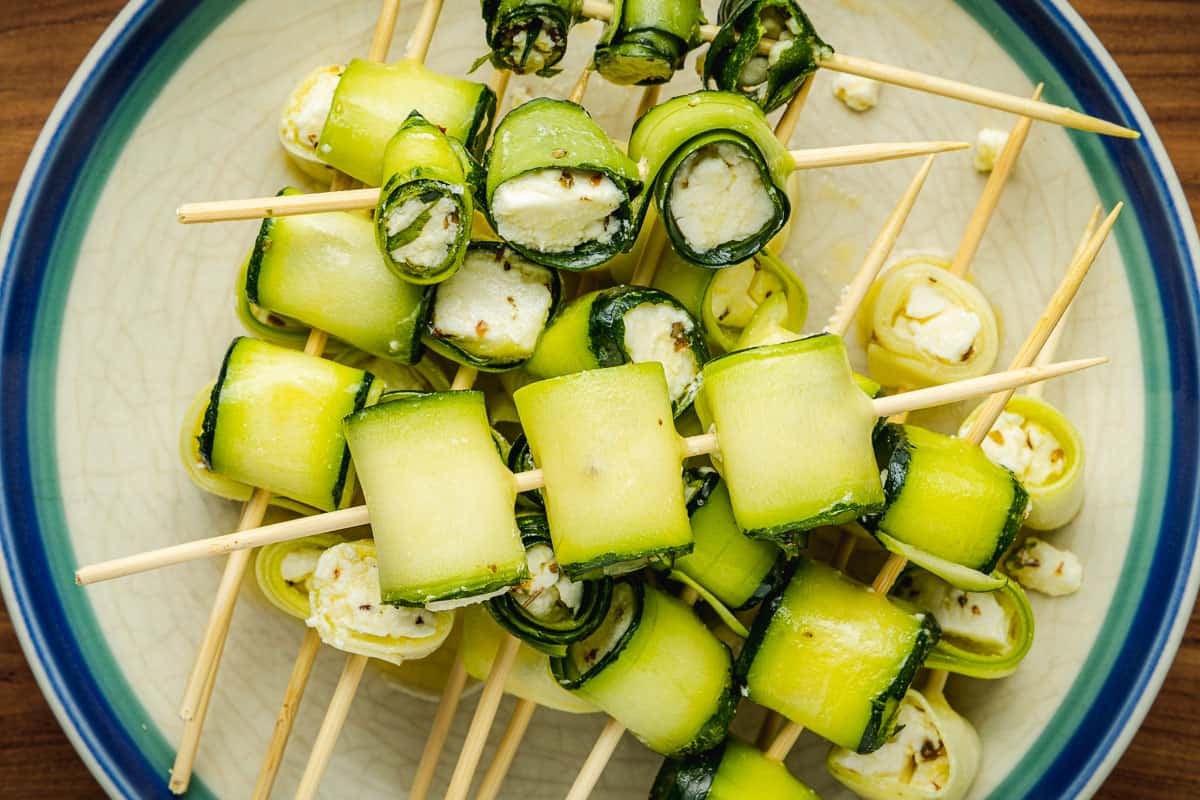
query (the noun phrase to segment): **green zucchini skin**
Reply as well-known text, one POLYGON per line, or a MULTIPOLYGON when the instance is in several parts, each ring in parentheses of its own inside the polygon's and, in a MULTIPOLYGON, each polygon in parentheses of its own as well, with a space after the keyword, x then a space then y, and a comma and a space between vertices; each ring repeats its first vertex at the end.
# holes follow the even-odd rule
POLYGON ((705 56, 702 77, 706 86, 742 93, 768 113, 789 101, 805 80, 817 70, 819 59, 833 54, 833 48, 819 37, 808 17, 794 0, 722 0, 718 13, 719 31, 714 37, 705 56), (751 60, 759 57, 757 51, 760 40, 770 37, 762 19, 765 13, 783 22, 787 30, 794 35, 793 44, 784 49, 775 63, 766 67, 766 81, 746 87, 742 72, 751 60))
POLYGON ((487 155, 483 203, 490 225, 500 234, 500 229, 492 210, 496 190, 504 183, 527 174, 547 169, 576 169, 597 172, 611 180, 626 198, 614 215, 621 229, 609 242, 591 241, 582 243, 566 251, 544 252, 511 240, 506 241, 512 248, 533 262, 549 267, 571 271, 583 271, 606 262, 618 253, 629 250, 636 240, 640 224, 634 210, 635 200, 643 190, 637 165, 618 147, 578 103, 542 97, 524 103, 506 114, 496 128, 491 149, 487 155))
POLYGON ((747 797, 766 798, 773 800, 819 800, 818 795, 790 774, 781 763, 770 760, 759 749, 731 735, 713 749, 683 758, 669 758, 661 767, 649 796, 651 800, 742 800, 747 797))
POLYGON ((665 759, 649 792, 649 800, 706 800, 725 751, 726 743, 722 742, 711 749, 703 751, 686 758, 671 758, 665 759))
POLYGON ((687 53, 700 44, 700 28, 704 15, 698 0, 616 0, 613 4, 613 14, 596 47, 593 60, 594 68, 610 82, 620 85, 643 85, 660 84, 670 80, 674 72, 682 68, 687 53))
POLYGON ((614 594, 618 585, 627 586, 631 592, 632 605, 630 623, 626 630, 607 652, 603 654, 587 671, 579 672, 566 653, 551 657, 550 664, 553 675, 560 685, 570 691, 578 690, 615 661, 632 638, 641 622, 645 603, 645 585, 641 579, 631 576, 618 579, 612 583, 614 594))
MULTIPOLYGON (((564 655, 568 644, 586 637, 597 629, 607 614, 611 601, 613 580, 607 576, 585 582, 579 610, 568 624, 550 626, 527 611, 511 592, 492 598, 485 605, 497 623, 528 645, 549 655, 564 655)), ((539 545, 553 547, 545 515, 538 513, 523 513, 516 517, 525 550, 539 545)))
MULTIPOLYGON (((532 470, 537 468, 528 440, 524 433, 520 433, 513 441, 506 460, 509 470, 515 474, 532 470)), ((544 510, 545 502, 540 489, 535 489, 521 494, 518 498, 528 501, 539 510, 544 510)))
POLYGON ((621 285, 583 295, 567 304, 559 315, 551 320, 534 354, 526 364, 526 370, 535 377, 546 378, 592 369, 617 366, 633 361, 626 339, 625 315, 641 305, 660 305, 669 307, 686 316, 688 325, 676 340, 676 352, 685 348, 694 356, 697 377, 676 396, 671 398, 673 414, 677 417, 690 407, 699 388, 699 371, 709 359, 709 351, 704 338, 702 325, 673 297, 657 289, 627 285, 621 285))
POLYGON ((582 4, 580 0, 481 0, 482 17, 486 25, 486 36, 490 52, 487 57, 496 69, 505 69, 519 75, 534 74, 543 77, 550 77, 561 71, 557 66, 566 51, 569 31, 581 16, 582 4), (545 34, 551 44, 548 51, 540 51, 534 46, 541 34, 545 34), (516 38, 525 33, 524 44, 518 44, 516 38))

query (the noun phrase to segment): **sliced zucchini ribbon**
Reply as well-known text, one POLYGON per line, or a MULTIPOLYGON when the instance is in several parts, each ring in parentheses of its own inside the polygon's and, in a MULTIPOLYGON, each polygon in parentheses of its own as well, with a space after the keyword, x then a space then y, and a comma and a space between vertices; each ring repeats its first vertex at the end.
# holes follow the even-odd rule
POLYGON ((581 0, 481 0, 482 16, 487 28, 487 44, 491 48, 490 59, 495 68, 509 70, 518 75, 535 74, 546 78, 561 71, 556 66, 566 52, 569 30, 581 17, 581 0))
POLYGON ((769 758, 759 749, 732 735, 723 742, 710 750, 682 758, 670 758, 664 761, 649 794, 650 800, 740 800, 753 797, 775 800, 819 800, 817 793, 792 776, 781 762, 769 758))
POLYGON ((705 19, 699 0, 614 0, 612 15, 596 47, 594 61, 595 69, 610 82, 622 85, 646 85, 663 83, 671 79, 674 72, 682 67, 686 54, 700 44, 700 25, 705 19))

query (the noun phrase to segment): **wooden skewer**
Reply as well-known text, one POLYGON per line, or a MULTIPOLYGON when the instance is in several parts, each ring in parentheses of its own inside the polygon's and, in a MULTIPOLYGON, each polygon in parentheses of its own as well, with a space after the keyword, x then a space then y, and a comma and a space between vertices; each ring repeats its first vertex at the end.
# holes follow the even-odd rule
POLYGON ((525 699, 519 699, 514 708, 508 724, 498 745, 492 761, 485 772, 475 796, 477 800, 495 800, 511 765, 537 706, 535 702, 525 699))
POLYGON ((471 783, 504 692, 504 687, 520 646, 520 640, 508 634, 499 649, 483 689, 445 796, 447 800, 465 800, 470 789, 471 783))
POLYGON ((582 104, 593 70, 589 65, 583 69, 571 93, 568 98, 571 103, 582 104))
MULTIPOLYGON (((406 45, 405 58, 423 64, 427 57, 435 30, 443 8, 444 0, 425 0, 422 7, 422 13, 406 45)), ((385 45, 381 50, 380 61, 385 57, 387 49, 385 45)))
POLYGON ((299 800, 309 800, 314 797, 332 755, 334 747, 348 714, 368 660, 366 656, 354 654, 348 657, 319 730, 295 796, 299 800))
POLYGON ((433 723, 415 773, 412 787, 409 793, 409 800, 424 800, 428 793, 432 783, 440 755, 449 733, 466 683, 467 675, 463 652, 464 648, 460 646, 451 667, 446 684, 440 699, 433 723))
POLYGON ((626 729, 622 724, 614 719, 610 719, 595 742, 584 764, 564 800, 587 800, 608 764, 626 729))
POLYGON ((804 107, 812 90, 815 75, 810 75, 804 82, 799 90, 788 103, 783 114, 775 126, 775 136, 779 142, 787 146, 797 126, 804 107))
POLYGON ((296 716, 299 710, 310 675, 322 642, 315 629, 307 628, 290 676, 267 750, 252 795, 253 800, 267 800, 270 795, 289 740, 296 716))
POLYGON ((661 95, 663 84, 655 84, 645 88, 639 101, 638 107, 635 112, 635 119, 639 119, 658 103, 661 95))

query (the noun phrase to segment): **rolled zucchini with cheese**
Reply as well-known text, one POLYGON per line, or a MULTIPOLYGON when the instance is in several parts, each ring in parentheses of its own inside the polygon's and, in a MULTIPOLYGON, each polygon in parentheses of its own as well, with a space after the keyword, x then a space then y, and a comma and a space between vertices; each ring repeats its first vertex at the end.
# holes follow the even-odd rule
POLYGON ((938 624, 932 614, 903 608, 824 564, 800 557, 788 582, 765 602, 738 659, 738 672, 750 699, 811 730, 839 746, 864 754, 880 749, 892 733, 899 704, 939 636, 938 624))
POLYGON ((770 798, 774 800, 819 800, 817 793, 792 776, 781 762, 770 759, 759 749, 731 735, 724 742, 710 750, 682 758, 668 758, 659 770, 649 795, 650 800, 742 800, 753 797, 770 798))
POLYGON ((319 66, 308 74, 290 93, 281 115, 278 133, 281 144, 286 154, 299 169, 311 178, 328 185, 334 174, 334 169, 318 157, 318 145, 322 129, 329 114, 336 89, 344 68, 341 64, 319 66))
POLYGON ((561 71, 556 66, 566 52, 569 30, 581 17, 581 0, 480 0, 491 62, 498 69, 508 70, 518 75, 533 74, 548 78, 561 71))
POLYGON ((566 574, 575 579, 596 571, 621 572, 639 568, 651 560, 663 561, 691 551, 693 544, 681 481, 683 446, 673 424, 667 385, 662 366, 655 361, 593 370, 535 382, 518 389, 513 396, 537 465, 544 473, 543 497, 556 557, 566 574))
POLYGON ((529 578, 506 593, 488 601, 486 607, 496 621, 510 633, 533 648, 552 655, 564 655, 567 645, 591 634, 601 623, 607 613, 611 597, 612 581, 606 577, 585 581, 575 581, 561 571, 555 558, 546 517, 539 513, 522 513, 516 518, 526 553, 529 578))
POLYGON ((610 82, 620 85, 643 85, 660 84, 670 80, 676 70, 681 70, 686 54, 701 43, 700 30, 704 17, 699 0, 615 0, 612 13, 596 47, 593 59, 595 69, 610 82))
POLYGON ((953 710, 940 693, 923 694, 910 688, 896 713, 896 731, 881 748, 865 756, 847 748, 832 748, 825 762, 832 776, 863 800, 962 800, 968 793, 979 771, 982 750, 979 736, 970 722, 953 710))
POLYGON ((788 177, 794 170, 794 161, 788 150, 778 142, 762 111, 746 98, 727 92, 700 91, 669 100, 653 108, 636 122, 630 138, 629 156, 642 165, 653 183, 654 202, 674 249, 687 261, 713 269, 737 264, 760 252, 785 225, 791 208, 787 190, 788 177))
POLYGON ((247 306, 324 331, 365 353, 407 364, 414 363, 421 356, 421 335, 429 306, 428 291, 396 276, 388 267, 376 246, 374 227, 366 217, 350 212, 331 212, 264 219, 248 261, 242 292, 247 306))
POLYGON ((473 242, 468 245, 462 267, 448 279, 434 287, 424 340, 429 349, 459 364, 490 372, 508 371, 521 365, 533 354, 548 321, 558 309, 562 293, 561 279, 556 271, 531 262, 513 249, 497 242, 473 242))
POLYGON ((747 262, 713 273, 703 300, 703 323, 708 339, 727 352, 765 344, 782 343, 800 338, 807 319, 808 299, 805 287, 788 265, 764 249, 747 262))
POLYGON ((603 132, 583 107, 570 101, 537 98, 510 111, 497 126, 488 156, 485 192, 487 216, 492 227, 508 245, 534 262, 559 269, 579 271, 599 265, 632 246, 637 235, 632 203, 643 188, 636 164, 603 132))
POLYGON ((651 750, 670 757, 706 751, 724 739, 738 699, 729 651, 683 602, 643 582, 640 578, 631 576, 615 582, 609 613, 600 627, 590 636, 569 646, 564 656, 551 658, 551 668, 560 685, 604 710, 651 750))
POLYGON ((382 388, 370 373, 253 339, 237 337, 227 351, 207 404, 198 438, 198 454, 208 470, 241 484, 261 488, 324 512, 347 506, 355 489, 354 472, 340 419, 375 402, 382 388))
POLYGON ((793 552, 807 541, 806 532, 818 526, 839 524, 883 509, 885 498, 870 436, 876 421, 871 402, 854 380, 843 339, 829 334, 820 334, 791 342, 745 350, 715 358, 705 366, 695 408, 705 429, 715 426, 721 450, 711 458, 728 486, 734 518, 750 537, 771 540, 793 552))
POLYGON ((707 86, 743 94, 768 113, 788 102, 819 66, 819 59, 833 53, 833 48, 820 38, 806 14, 794 0, 722 0, 718 13, 719 28, 704 57, 703 80, 707 86), (765 39, 773 42, 768 55, 759 54, 759 45, 765 39))
POLYGON ((383 173, 384 181, 375 215, 375 229, 378 246, 388 266, 403 280, 418 284, 438 283, 452 275, 461 265, 471 233, 474 205, 472 197, 476 187, 477 169, 463 145, 430 123, 417 111, 413 111, 389 142, 384 153, 383 173))
POLYGON ((969 592, 958 589, 934 575, 921 570, 908 570, 900 577, 893 591, 893 595, 933 614, 939 623, 943 635, 926 661, 926 667, 977 678, 994 679, 1006 677, 1015 671, 1032 646, 1034 633, 1034 617, 1028 598, 1017 582, 1007 581, 1003 587, 993 592, 969 592))
POLYGON ((444 643, 454 623, 454 612, 436 612, 421 608, 404 608, 381 602, 379 569, 374 542, 368 538, 331 546, 320 555, 310 580, 308 625, 316 630, 323 642, 345 652, 358 654, 395 664, 429 655, 444 643))
POLYGON ((347 537, 341 534, 333 533, 312 536, 290 541, 270 544, 259 549, 255 555, 255 578, 260 591, 271 604, 288 615, 303 620, 311 615, 309 596, 311 582, 321 555, 329 548, 347 541, 347 537))
POLYGON ((887 504, 883 512, 864 521, 886 547, 965 590, 980 591, 999 588, 1004 579, 993 581, 989 577, 1015 538, 1029 509, 1029 495, 1009 470, 993 464, 976 444, 914 426, 889 423, 880 427, 875 434, 876 455, 883 472, 887 504))
POLYGON ((370 186, 382 186, 384 155, 388 142, 415 109, 428 121, 459 142, 475 156, 481 155, 496 107, 496 94, 484 84, 438 74, 410 58, 389 65, 355 58, 346 66, 333 97, 331 110, 322 130, 317 149, 317 156, 331 166, 370 186))
POLYGON ((993 369, 999 350, 999 327, 992 306, 977 288, 943 268, 942 264, 923 257, 902 263, 887 271, 874 286, 859 318, 865 322, 869 373, 886 387, 918 388, 981 376, 993 369))
POLYGON ((477 390, 405 394, 346 417, 344 432, 358 469, 379 554, 379 573, 383 603, 438 608, 482 601, 528 579, 529 574, 514 511, 516 486, 502 459, 487 418, 483 394, 477 390), (470 502, 463 502, 463 487, 470 487, 470 502))
POLYGON ((670 295, 655 289, 625 285, 589 293, 567 304, 546 328, 533 355, 525 365, 526 372, 537 378, 547 378, 626 363, 658 362, 663 366, 674 411, 676 416, 690 406, 698 389, 700 369, 709 357, 700 324, 670 295))
MULTIPOLYGON (((1034 530, 1049 531, 1064 527, 1077 515, 1082 506, 1084 493, 1083 473, 1084 451, 1082 438, 1076 428, 1064 414, 1044 400, 1025 395, 1014 395, 1007 404, 1004 411, 980 444, 989 459, 1011 471, 1028 493, 1032 507, 1024 526, 1034 530)), ((979 412, 981 405, 967 417, 959 431, 959 437, 967 434, 979 412)))

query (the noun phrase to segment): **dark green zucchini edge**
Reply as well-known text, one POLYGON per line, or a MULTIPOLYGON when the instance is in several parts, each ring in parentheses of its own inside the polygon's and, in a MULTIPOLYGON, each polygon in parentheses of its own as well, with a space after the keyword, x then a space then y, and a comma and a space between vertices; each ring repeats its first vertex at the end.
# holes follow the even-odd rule
MULTIPOLYGON (((246 271, 245 291, 246 299, 255 306, 260 306, 258 291, 258 281, 264 254, 271 246, 271 233, 276 220, 272 216, 263 219, 253 247, 246 271)), ((285 187, 276 193, 275 197, 280 197, 299 194, 299 190, 292 187, 285 187)))
POLYGON ((732 664, 727 674, 728 680, 713 714, 701 727, 692 740, 675 752, 666 755, 673 757, 685 757, 710 750, 720 744, 727 738, 729 726, 734 716, 737 705, 741 697, 740 684, 735 680, 732 664))
POLYGON ((563 0, 559 2, 509 3, 510 8, 502 9, 505 4, 502 0, 481 0, 482 15, 487 27, 487 42, 491 52, 486 56, 496 68, 509 70, 518 75, 535 74, 541 77, 551 77, 562 70, 556 67, 566 51, 569 31, 579 17, 578 0, 563 0), (549 34, 554 46, 540 69, 530 70, 526 63, 533 50, 533 44, 543 31, 549 34), (526 45, 519 50, 512 41, 522 32, 526 33, 526 45))
POLYGON ((706 505, 712 493, 719 484, 721 479, 719 473, 711 467, 690 467, 684 469, 683 478, 685 492, 686 508, 689 517, 706 505))
MULTIPOLYGON (((376 215, 376 220, 381 220, 395 208, 407 200, 415 198, 424 203, 432 203, 444 197, 449 199, 455 204, 459 217, 458 234, 448 253, 447 261, 430 270, 419 275, 399 275, 402 279, 416 283, 434 283, 444 279, 451 271, 456 262, 456 256, 470 238, 472 209, 467 201, 471 186, 465 185, 456 193, 454 185, 441 180, 425 179, 409 180, 399 175, 392 175, 382 188, 376 215)), ((390 236, 385 231, 385 226, 377 221, 375 228, 377 243, 385 259, 392 265, 391 251, 408 243, 420 235, 429 219, 429 213, 421 214, 406 230, 390 236)))
POLYGON ((870 720, 856 749, 859 754, 869 753, 881 748, 893 734, 891 723, 902 700, 916 675, 940 638, 940 628, 932 613, 922 613, 922 624, 911 651, 890 686, 872 701, 872 712, 870 720))
POLYGON ((660 84, 670 80, 674 72, 682 68, 687 52, 700 44, 699 27, 704 17, 698 0, 678 0, 666 6, 653 3, 647 8, 630 9, 630 4, 640 0, 617 0, 613 5, 613 18, 608 23, 594 51, 593 63, 596 70, 609 81, 621 85, 643 85, 660 84), (628 20, 631 12, 634 20, 635 29, 628 20))
POLYGON ((645 561, 660 567, 669 568, 676 557, 686 555, 692 552, 694 544, 690 542, 684 545, 660 548, 642 552, 632 557, 627 553, 607 552, 587 561, 559 565, 572 580, 592 580, 619 565, 636 562, 639 568, 645 561))
POLYGON ((779 581, 773 591, 768 594, 763 603, 750 628, 750 634, 743 644, 742 649, 734 665, 734 677, 739 685, 745 685, 750 668, 762 644, 763 639, 775 614, 782 603, 784 594, 794 575, 798 565, 797 560, 786 564, 781 573, 779 581))
MULTIPOLYGON (((513 440, 507 460, 508 469, 515 474, 536 469, 536 465, 527 438, 523 432, 513 440)), ((519 494, 518 499, 527 501, 538 509, 544 509, 545 505, 540 488, 519 494)))
POLYGON ((626 584, 631 587, 633 594, 633 608, 630 623, 623 636, 586 673, 578 673, 575 668, 568 653, 558 656, 551 656, 550 661, 551 672, 558 683, 567 690, 577 690, 584 686, 589 680, 616 661, 633 636, 640 624, 644 608, 645 588, 641 578, 625 578, 612 583, 613 594, 619 584, 626 584))
POLYGON ((497 109, 497 95, 490 87, 484 86, 476 105, 472 122, 467 140, 462 143, 470 154, 477 160, 483 157, 492 128, 493 119, 497 109))
MULTIPOLYGON (((585 582, 579 610, 571 620, 552 625, 529 614, 511 592, 489 600, 485 605, 496 622, 512 634, 534 648, 552 655, 564 655, 568 644, 584 638, 595 631, 607 615, 611 600, 613 580, 607 576, 599 579, 585 582)), ((538 545, 552 546, 548 524, 544 515, 539 513, 522 513, 516 517, 525 550, 538 545)))
POLYGON ((683 758, 669 758, 665 759, 656 777, 649 794, 649 800, 706 800, 725 752, 727 740, 712 749, 683 758))

